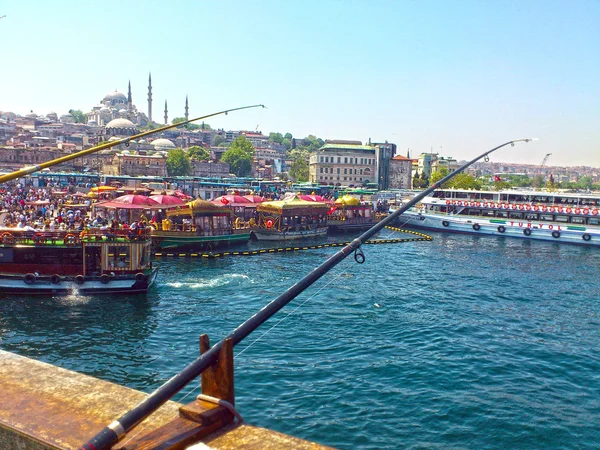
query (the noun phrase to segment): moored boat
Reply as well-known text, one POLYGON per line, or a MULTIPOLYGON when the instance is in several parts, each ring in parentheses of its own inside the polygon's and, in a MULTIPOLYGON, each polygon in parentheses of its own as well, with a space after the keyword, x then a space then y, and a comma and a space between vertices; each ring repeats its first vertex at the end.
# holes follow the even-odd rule
POLYGON ((81 233, 70 231, 50 231, 28 230, 16 228, 1 228, 0 233, 0 294, 51 295, 90 294, 145 294, 156 279, 157 269, 152 267, 150 249, 151 243, 149 229, 129 230, 116 230, 92 228, 81 233))
POLYGON ((152 238, 153 246, 158 250, 174 249, 197 250, 210 250, 226 246, 247 243, 250 237, 250 230, 246 228, 236 228, 233 212, 229 209, 200 199, 196 199, 182 207, 166 211, 166 218, 159 223, 156 223, 152 232, 152 238))
POLYGON ((327 219, 327 222, 330 232, 336 232, 357 231, 367 229, 371 227, 384 216, 374 212, 372 203, 366 202, 362 202, 357 198, 349 195, 345 195, 336 200, 334 205, 331 209, 327 219))
POLYGON ((251 233, 259 240, 295 240, 317 236, 324 236, 327 232, 327 225, 326 216, 331 206, 324 203, 304 200, 295 195, 283 200, 264 202, 258 205, 257 210, 258 216, 257 225, 251 233))
POLYGON ((425 197, 417 208, 405 212, 398 220, 399 224, 422 229, 450 232, 503 236, 577 244, 600 246, 600 196, 580 194, 534 191, 530 192, 504 191, 496 192, 464 190, 439 190, 429 197, 425 197))

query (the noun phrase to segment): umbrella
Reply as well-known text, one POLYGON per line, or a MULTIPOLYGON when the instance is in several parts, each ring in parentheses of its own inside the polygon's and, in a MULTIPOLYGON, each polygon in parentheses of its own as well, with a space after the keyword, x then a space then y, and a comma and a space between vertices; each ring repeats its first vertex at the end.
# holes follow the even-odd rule
POLYGON ((179 190, 176 190, 173 194, 180 198, 184 200, 188 200, 192 199, 192 197, 186 194, 179 190))
POLYGON ((84 197, 87 195, 81 192, 75 192, 75 193, 71 195, 74 197, 84 197))
POLYGON ((244 198, 245 198, 251 202, 254 203, 261 203, 265 201, 265 198, 257 195, 245 195, 244 198))
POLYGON ((127 195, 123 195, 112 200, 113 203, 124 204, 136 205, 143 206, 141 205, 150 206, 154 206, 160 204, 155 200, 150 198, 142 195, 136 195, 131 194, 127 195))
POLYGON ((178 197, 170 195, 166 195, 158 194, 160 195, 155 195, 148 197, 148 198, 153 200, 162 205, 184 205, 185 203, 183 200, 178 197))
POLYGON ((112 186, 95 186, 90 189, 90 192, 101 192, 106 191, 117 190, 117 188, 112 186))
POLYGON ((232 204, 243 204, 252 203, 249 199, 243 196, 238 195, 234 195, 228 194, 230 195, 224 195, 217 198, 211 201, 212 203, 219 204, 227 205, 232 204))

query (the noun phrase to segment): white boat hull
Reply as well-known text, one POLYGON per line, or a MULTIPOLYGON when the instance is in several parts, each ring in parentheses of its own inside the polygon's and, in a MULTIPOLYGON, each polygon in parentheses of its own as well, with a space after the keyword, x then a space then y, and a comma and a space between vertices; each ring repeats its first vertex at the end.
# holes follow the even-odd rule
POLYGON ((600 246, 600 228, 582 227, 565 224, 550 223, 508 219, 504 220, 492 220, 480 217, 470 216, 465 217, 441 214, 420 213, 409 209, 398 218, 398 224, 402 226, 444 232, 463 233, 483 235, 512 237, 524 239, 537 240, 596 246, 600 246))
POLYGON ((264 241, 296 240, 318 236, 323 236, 327 234, 327 227, 319 228, 309 230, 281 232, 276 230, 258 229, 253 230, 253 233, 258 241, 264 241))

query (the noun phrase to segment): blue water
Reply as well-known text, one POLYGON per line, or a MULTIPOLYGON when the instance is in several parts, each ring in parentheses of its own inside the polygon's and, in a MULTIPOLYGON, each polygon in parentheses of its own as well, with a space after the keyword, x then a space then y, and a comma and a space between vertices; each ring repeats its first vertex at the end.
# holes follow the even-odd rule
MULTIPOLYGON (((358 266, 350 257, 236 348, 236 403, 249 423, 345 449, 448 448, 598 448, 600 441, 600 250, 498 237, 433 234, 434 242, 365 246, 366 263, 358 266)), ((171 259, 160 262, 159 284, 147 298, 121 298, 11 299, 0 302, 0 348, 149 392, 160 385, 197 355, 199 334, 207 333, 216 341, 337 250, 325 249, 295 253, 206 260, 171 259)), ((195 388, 186 390, 175 399, 190 401, 195 388)))

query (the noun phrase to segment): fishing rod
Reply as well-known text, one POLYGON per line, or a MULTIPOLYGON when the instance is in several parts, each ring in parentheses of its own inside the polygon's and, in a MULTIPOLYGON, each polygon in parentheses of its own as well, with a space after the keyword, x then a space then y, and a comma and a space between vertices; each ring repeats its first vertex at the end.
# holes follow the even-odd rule
POLYGON ((407 203, 365 232, 349 244, 333 255, 286 291, 236 328, 226 337, 203 354, 156 390, 134 408, 110 424, 80 448, 80 450, 103 450, 108 449, 117 442, 129 431, 152 413, 210 366, 216 362, 220 351, 226 339, 232 339, 233 346, 239 343, 291 301, 354 251, 356 262, 364 262, 364 255, 359 249, 362 244, 394 220, 408 209, 458 174, 476 162, 502 147, 520 142, 529 142, 536 139, 517 139, 503 144, 487 151, 459 168, 420 193, 407 203))
POLYGON ((132 136, 109 142, 104 143, 88 149, 72 154, 60 157, 37 165, 26 167, 5 175, 0 175, 0 183, 6 182, 41 170, 65 162, 90 154, 122 144, 128 144, 132 139, 137 139, 157 133, 191 123, 200 120, 224 114, 226 115, 230 112, 259 107, 265 108, 263 104, 258 104, 225 110, 169 125, 164 126, 153 130, 149 130, 132 136))

